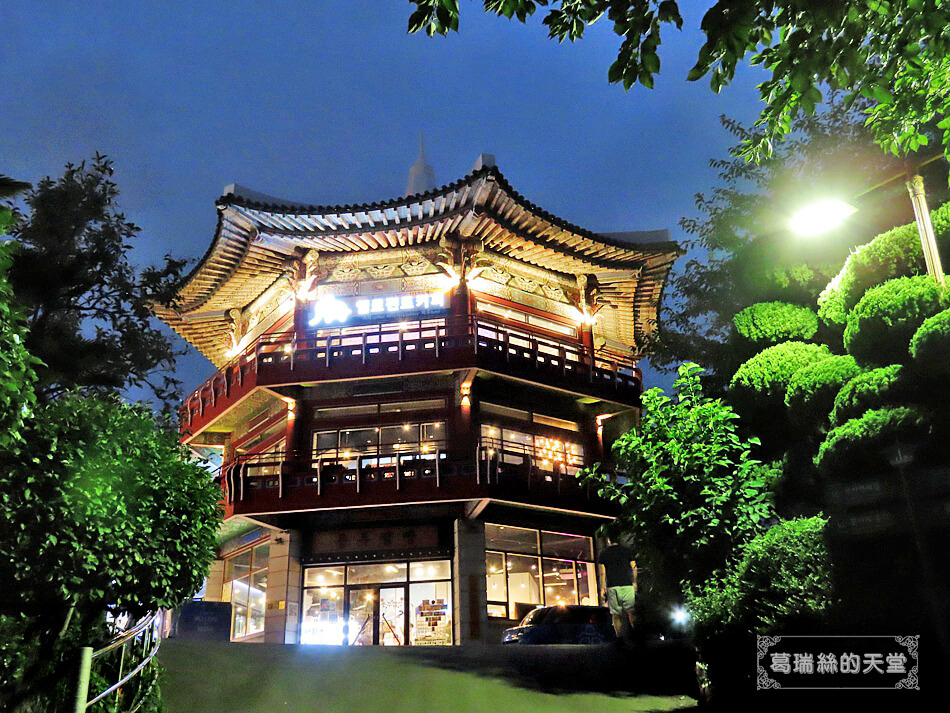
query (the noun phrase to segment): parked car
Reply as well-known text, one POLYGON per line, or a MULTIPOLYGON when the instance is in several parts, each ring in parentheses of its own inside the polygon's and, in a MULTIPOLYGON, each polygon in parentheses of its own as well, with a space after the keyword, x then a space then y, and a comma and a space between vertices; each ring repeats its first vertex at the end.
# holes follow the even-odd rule
POLYGON ((527 614, 518 626, 505 630, 502 640, 502 644, 601 644, 613 642, 616 638, 608 608, 601 606, 561 605, 536 608, 527 614))

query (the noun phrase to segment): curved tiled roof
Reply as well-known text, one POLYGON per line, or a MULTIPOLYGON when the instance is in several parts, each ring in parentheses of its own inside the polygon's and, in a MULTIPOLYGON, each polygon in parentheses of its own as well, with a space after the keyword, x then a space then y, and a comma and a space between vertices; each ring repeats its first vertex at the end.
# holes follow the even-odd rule
POLYGON ((672 263, 682 252, 665 231, 603 235, 581 228, 538 207, 512 188, 495 165, 485 165, 456 181, 424 193, 371 203, 323 206, 284 202, 235 186, 216 200, 219 215, 213 242, 180 291, 177 311, 156 307, 154 312, 219 366, 226 361, 227 310, 245 307, 265 291, 301 251, 312 249, 332 254, 431 244, 450 234, 484 242, 485 247, 517 260, 565 274, 596 274, 606 300, 619 309, 620 338, 629 344, 641 344, 655 317, 661 290, 672 263))

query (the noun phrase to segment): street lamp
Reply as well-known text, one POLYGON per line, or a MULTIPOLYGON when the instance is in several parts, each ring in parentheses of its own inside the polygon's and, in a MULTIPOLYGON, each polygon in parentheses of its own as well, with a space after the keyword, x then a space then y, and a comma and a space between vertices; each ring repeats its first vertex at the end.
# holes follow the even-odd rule
MULTIPOLYGON (((861 194, 864 195, 896 179, 903 178, 910 197, 928 273, 942 289, 947 286, 932 227, 929 209, 927 205, 923 178, 918 171, 925 164, 942 157, 938 155, 916 165, 910 165, 905 172, 891 177, 861 194)), ((826 199, 809 205, 796 212, 789 222, 789 227, 799 235, 812 236, 817 235, 837 227, 858 209, 842 201, 835 199, 826 199)))

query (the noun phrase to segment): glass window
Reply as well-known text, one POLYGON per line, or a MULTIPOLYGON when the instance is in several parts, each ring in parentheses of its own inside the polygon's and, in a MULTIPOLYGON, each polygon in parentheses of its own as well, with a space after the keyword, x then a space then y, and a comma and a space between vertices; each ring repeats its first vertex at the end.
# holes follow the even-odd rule
POLYGON ((410 580, 415 581, 442 579, 451 579, 451 564, 449 560, 438 560, 434 561, 413 562, 409 564, 410 580))
POLYGON ((380 413, 395 413, 411 411, 438 410, 445 407, 445 399, 431 399, 427 400, 407 401, 380 404, 380 413))
POLYGON ((577 591, 574 570, 574 562, 562 560, 544 559, 542 563, 542 579, 544 587, 544 599, 546 605, 577 604, 577 591))
POLYGON ((353 585, 379 583, 400 582, 406 581, 407 569, 406 563, 386 563, 358 565, 351 565, 347 567, 347 585, 353 585))
POLYGON ((576 562, 576 568, 578 587, 578 600, 581 605, 597 605, 599 601, 596 586, 596 573, 595 564, 591 562, 576 562))
POLYGON ((375 415, 378 410, 378 404, 367 404, 348 406, 329 407, 317 408, 314 411, 314 420, 325 420, 349 418, 368 415, 375 415))
POLYGON ((320 587, 340 585, 344 585, 344 567, 342 566, 334 566, 310 568, 305 569, 304 574, 304 587, 320 587))
POLYGON ((479 408, 482 413, 493 414, 514 419, 527 421, 531 418, 529 412, 496 404, 480 401, 479 408))
POLYGON ((443 441, 445 438, 445 429, 444 422, 434 422, 432 423, 426 423, 422 424, 422 441, 426 442, 443 441))
POLYGON ((538 542, 538 531, 532 529, 490 524, 485 525, 486 548, 511 552, 534 554, 539 553, 538 542))
POLYGON ((269 544, 263 544, 226 560, 225 572, 224 600, 232 602, 232 638, 238 638, 263 631, 266 606, 266 594, 269 557, 269 544))
POLYGON ((301 633, 301 644, 341 645, 344 641, 344 632, 343 587, 323 587, 312 589, 305 589, 303 599, 303 611, 301 633))
MULTIPOLYGON (((503 553, 486 552, 486 583, 487 601, 492 602, 507 602, 506 572, 503 553)), ((496 616, 507 617, 507 606, 494 607, 495 614, 492 613, 493 609, 489 604, 489 616, 496 616)))
POLYGON ((378 429, 372 428, 357 429, 340 431, 340 449, 344 451, 351 450, 359 452, 364 452, 370 449, 375 449, 377 444, 377 440, 379 436, 378 429))
POLYGON ((451 581, 442 582, 414 583, 409 586, 409 610, 410 614, 409 629, 409 645, 452 645, 452 610, 451 581))
POLYGON ((512 618, 519 619, 536 606, 542 603, 542 593, 540 584, 541 576, 538 558, 521 555, 507 555, 508 591, 509 612, 512 618))
POLYGON ((553 557, 577 560, 593 560, 592 547, 592 541, 589 537, 543 531, 541 532, 542 554, 553 557))
POLYGON ((326 431, 316 432, 314 435, 314 450, 317 452, 321 452, 329 450, 336 450, 338 443, 338 431, 334 430, 332 431, 326 431))
POLYGON ((419 429, 417 424, 404 424, 397 426, 387 426, 379 428, 380 445, 387 445, 417 443, 419 439, 419 429))

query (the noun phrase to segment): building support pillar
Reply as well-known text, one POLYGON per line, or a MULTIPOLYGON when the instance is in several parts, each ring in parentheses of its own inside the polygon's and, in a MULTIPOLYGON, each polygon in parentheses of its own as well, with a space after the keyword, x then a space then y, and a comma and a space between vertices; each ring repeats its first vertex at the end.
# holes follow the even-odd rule
POLYGON ((487 605, 485 551, 485 531, 484 524, 481 520, 456 519, 454 529, 454 560, 453 597, 455 604, 454 627, 455 644, 485 643, 487 631, 487 605))
POLYGON ((271 540, 267 582, 267 597, 264 639, 264 643, 299 644, 301 583, 300 548, 301 534, 296 529, 274 533, 271 540))

